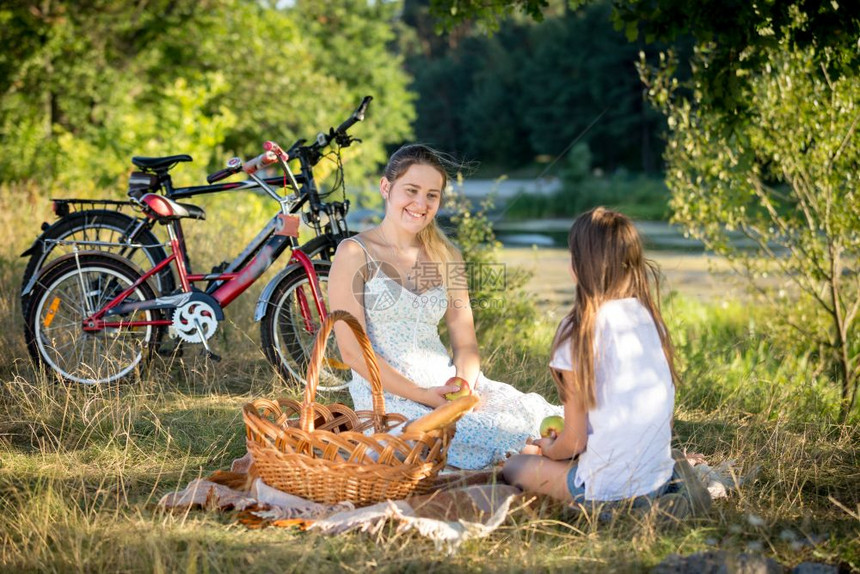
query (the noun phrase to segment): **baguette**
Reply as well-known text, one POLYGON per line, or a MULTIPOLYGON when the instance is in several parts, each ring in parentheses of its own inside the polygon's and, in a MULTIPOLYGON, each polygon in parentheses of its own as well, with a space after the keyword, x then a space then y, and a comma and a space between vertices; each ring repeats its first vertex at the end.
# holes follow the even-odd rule
POLYGON ((474 395, 468 395, 447 403, 420 417, 407 423, 403 432, 428 432, 440 428, 458 420, 467 412, 474 408, 479 403, 479 398, 474 395))

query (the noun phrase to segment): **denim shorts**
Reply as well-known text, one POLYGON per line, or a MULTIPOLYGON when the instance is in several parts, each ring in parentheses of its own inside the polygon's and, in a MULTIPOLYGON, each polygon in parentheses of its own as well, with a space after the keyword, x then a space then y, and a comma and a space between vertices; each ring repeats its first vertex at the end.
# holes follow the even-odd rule
MULTIPOLYGON (((578 486, 575 485, 575 479, 578 465, 574 464, 570 469, 567 475, 567 486, 574 503, 582 503, 586 501, 585 494, 585 484, 578 486)), ((668 492, 673 484, 677 481, 678 477, 675 470, 673 470, 672 476, 662 485, 650 493, 634 497, 633 502, 635 504, 640 501, 652 500, 668 492)))

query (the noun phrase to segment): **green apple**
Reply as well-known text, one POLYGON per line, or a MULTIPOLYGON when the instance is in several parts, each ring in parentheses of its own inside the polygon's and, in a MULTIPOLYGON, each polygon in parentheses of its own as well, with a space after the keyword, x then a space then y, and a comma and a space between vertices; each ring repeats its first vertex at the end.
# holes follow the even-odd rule
POLYGON ((469 383, 465 379, 455 376, 450 378, 446 381, 445 385, 450 385, 457 386, 459 390, 446 393, 444 396, 445 400, 452 401, 465 396, 471 395, 472 393, 469 383))
POLYGON ((540 426, 540 433, 543 438, 551 437, 555 438, 563 431, 564 425, 564 420, 562 416, 553 415, 555 416, 549 416, 543 419, 540 426))

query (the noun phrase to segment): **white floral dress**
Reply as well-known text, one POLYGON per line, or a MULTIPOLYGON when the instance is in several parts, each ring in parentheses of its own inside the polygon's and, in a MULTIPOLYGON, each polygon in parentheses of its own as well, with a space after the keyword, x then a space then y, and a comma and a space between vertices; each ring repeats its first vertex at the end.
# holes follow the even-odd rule
MULTIPOLYGON (((384 266, 377 265, 365 248, 374 273, 364 284, 363 290, 367 333, 375 352, 406 377, 421 387, 441 386, 457 372, 439 335, 437 326, 444 316, 447 306, 446 287, 439 285, 416 295, 385 274, 384 266)), ((523 393, 510 385, 488 379, 481 373, 476 381, 475 390, 482 400, 476 411, 468 413, 457 423, 456 433, 448 452, 448 464, 463 469, 481 469, 503 460, 506 454, 517 452, 524 446, 528 437, 538 438, 540 422, 548 415, 562 415, 562 407, 550 404, 537 393, 523 393)), ((431 411, 428 406, 385 392, 386 411, 401 413, 411 420, 431 411)), ((356 410, 372 410, 372 400, 369 383, 354 370, 349 388, 356 410)))

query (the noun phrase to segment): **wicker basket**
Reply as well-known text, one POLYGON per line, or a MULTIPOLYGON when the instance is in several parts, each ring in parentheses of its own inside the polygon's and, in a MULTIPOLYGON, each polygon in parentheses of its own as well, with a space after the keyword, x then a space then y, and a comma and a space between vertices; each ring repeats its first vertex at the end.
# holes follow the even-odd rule
POLYGON ((386 414, 378 367, 373 350, 359 322, 346 311, 334 311, 326 319, 317 336, 308 369, 303 403, 289 399, 253 401, 243 408, 248 448, 254 459, 252 471, 267 484, 283 491, 321 503, 351 502, 359 506, 375 503, 387 499, 399 499, 414 493, 425 493, 432 487, 435 477, 445 465, 447 450, 455 430, 455 421, 425 432, 413 432, 407 427, 397 436, 387 433, 395 426, 405 421, 405 417, 394 413, 386 414), (373 401, 373 411, 355 411, 342 404, 322 405, 314 402, 326 340, 339 319, 349 326, 359 342, 369 372, 373 401))

